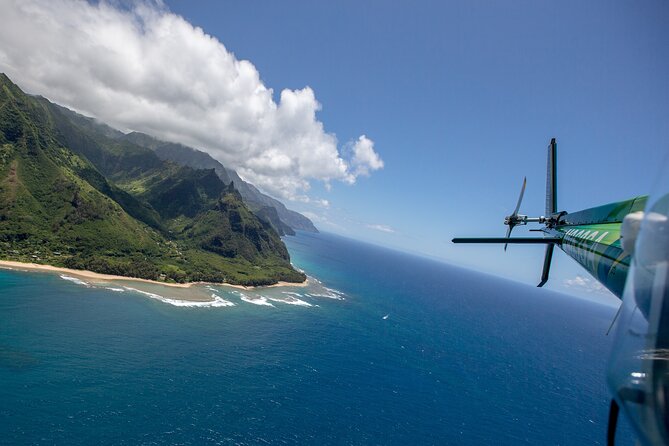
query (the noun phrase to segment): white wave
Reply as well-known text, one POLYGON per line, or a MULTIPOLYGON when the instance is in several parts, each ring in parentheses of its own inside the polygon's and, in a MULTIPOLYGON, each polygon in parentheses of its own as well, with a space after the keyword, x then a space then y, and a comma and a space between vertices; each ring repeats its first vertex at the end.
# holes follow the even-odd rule
POLYGON ((345 299, 340 297, 326 294, 313 294, 314 297, 320 297, 332 299, 337 300, 345 300, 345 299))
POLYGON ((291 305, 296 305, 301 306, 310 307, 313 305, 309 303, 300 299, 295 298, 293 297, 281 298, 277 298, 269 297, 269 300, 276 302, 278 302, 291 305))
POLYGON ((125 286, 124 285, 124 289, 129 291, 133 291, 147 296, 156 299, 160 300, 165 299, 164 297, 157 294, 152 293, 144 291, 129 287, 125 286))
POLYGON ((133 291, 168 304, 179 307, 220 307, 233 306, 236 304, 225 300, 212 293, 213 301, 191 301, 167 298, 163 296, 129 287, 123 287, 129 291, 133 291))
POLYGON ((345 300, 345 298, 340 295, 337 295, 333 293, 326 293, 328 294, 320 293, 309 293, 308 296, 311 297, 320 297, 332 299, 337 300, 345 300))
POLYGON ((88 287, 90 286, 88 283, 80 279, 73 277, 65 275, 60 275, 60 278, 64 280, 72 282, 76 284, 81 285, 88 287))
POLYGON ((226 300, 214 293, 213 292, 211 296, 214 300, 211 306, 215 307, 236 306, 233 302, 226 300))
POLYGON ((283 291, 280 293, 293 296, 302 297, 303 297, 303 295, 299 293, 295 292, 283 291))
POLYGON ((257 305, 274 307, 273 303, 268 302, 267 298, 263 296, 253 297, 251 297, 242 293, 239 293, 240 295, 241 300, 250 303, 257 305))
POLYGON ((126 291, 122 288, 109 287, 105 287, 105 289, 117 292, 124 292, 126 291))
POLYGON ((190 301, 170 299, 165 298, 164 301, 172 305, 182 307, 223 307, 234 306, 235 304, 220 298, 213 301, 190 301))
POLYGON ((327 287, 323 287, 329 292, 339 296, 344 296, 344 293, 341 292, 335 289, 329 288, 327 287))

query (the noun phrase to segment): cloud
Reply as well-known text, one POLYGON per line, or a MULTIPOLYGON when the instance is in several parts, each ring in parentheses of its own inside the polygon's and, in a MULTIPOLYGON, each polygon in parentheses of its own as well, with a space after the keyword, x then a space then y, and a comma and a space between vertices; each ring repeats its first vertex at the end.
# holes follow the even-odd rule
POLYGON ((381 224, 370 224, 366 225, 367 228, 383 232, 390 233, 395 233, 396 231, 391 227, 387 225, 381 224))
POLYGON ((357 141, 352 145, 353 157, 351 161, 351 165, 354 170, 355 175, 360 175, 369 176, 370 172, 371 171, 380 169, 384 167, 384 162, 374 150, 374 142, 362 134, 357 141))
POLYGON ((608 294, 609 292, 602 284, 595 280, 588 277, 578 275, 572 279, 565 279, 563 283, 565 287, 575 289, 579 289, 591 293, 597 293, 608 294))
POLYGON ((128 8, 115 7, 116 1, 93 4, 79 0, 0 0, 3 24, 0 28, 0 69, 28 92, 43 95, 56 102, 97 118, 122 130, 142 131, 166 140, 178 142, 205 150, 227 166, 237 169, 241 176, 272 195, 290 199, 304 199, 312 181, 323 181, 328 188, 333 180, 353 185, 357 177, 382 168, 384 163, 374 149, 374 142, 363 135, 352 146, 352 155, 345 159, 340 152, 336 136, 326 131, 316 113, 322 108, 310 86, 295 90, 283 89, 276 103, 273 90, 261 82, 259 73, 251 62, 238 59, 218 40, 158 3, 140 2, 128 8))

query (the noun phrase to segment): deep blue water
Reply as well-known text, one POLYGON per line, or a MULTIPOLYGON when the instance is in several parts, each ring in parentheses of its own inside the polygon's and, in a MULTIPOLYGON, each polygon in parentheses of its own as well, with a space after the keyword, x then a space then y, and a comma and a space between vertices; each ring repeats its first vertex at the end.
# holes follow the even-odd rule
MULTIPOLYGON (((312 307, 276 304, 272 307, 242 302, 236 294, 217 291, 236 306, 215 308, 179 308, 136 293, 89 288, 62 279, 55 274, 0 271, 0 444, 326 444, 589 445, 605 443, 608 396, 603 377, 612 338, 604 336, 615 309, 326 234, 301 234, 285 239, 295 264, 345 296, 344 301, 308 295, 307 290, 295 289, 312 307)), ((619 444, 631 444, 631 432, 623 425, 619 444)))

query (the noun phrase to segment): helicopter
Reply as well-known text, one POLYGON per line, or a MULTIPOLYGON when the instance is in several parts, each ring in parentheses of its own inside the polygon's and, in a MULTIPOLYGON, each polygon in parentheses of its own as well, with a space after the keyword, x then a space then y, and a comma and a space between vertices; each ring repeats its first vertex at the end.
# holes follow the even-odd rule
POLYGON ((540 244, 546 246, 539 288, 548 282, 554 250, 556 246, 577 262, 598 281, 622 301, 612 324, 616 326, 615 337, 608 366, 607 379, 611 396, 607 433, 607 445, 614 445, 617 422, 621 407, 630 420, 641 443, 649 445, 669 444, 669 192, 669 177, 661 174, 657 193, 636 197, 574 212, 559 210, 557 198, 557 141, 552 137, 548 147, 545 215, 530 217, 519 213, 527 182, 523 180, 517 204, 512 213, 503 219, 507 229, 505 237, 454 238, 452 243, 501 243, 506 251, 508 244, 540 244), (529 231, 541 232, 541 237, 511 237, 513 228, 531 223, 544 226, 529 231))

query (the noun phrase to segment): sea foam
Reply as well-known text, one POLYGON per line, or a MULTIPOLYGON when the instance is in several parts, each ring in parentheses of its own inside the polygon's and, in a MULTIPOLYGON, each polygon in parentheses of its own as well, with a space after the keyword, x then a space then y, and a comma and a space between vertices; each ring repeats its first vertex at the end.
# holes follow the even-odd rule
MULTIPOLYGON (((133 292, 170 305, 178 307, 197 307, 201 308, 214 307, 229 307, 237 305, 234 302, 224 299, 217 294, 218 290, 208 284, 204 288, 210 291, 212 300, 208 301, 193 301, 166 297, 156 293, 150 292, 127 286, 118 287, 116 286, 102 286, 87 282, 78 278, 62 274, 60 278, 78 285, 103 289, 119 293, 126 292, 133 292)), ((286 297, 273 297, 257 295, 250 295, 237 291, 233 291, 234 294, 238 294, 241 300, 248 303, 260 306, 276 307, 272 302, 305 307, 313 307, 313 304, 302 299, 305 298, 324 297, 332 299, 343 300, 343 293, 333 289, 325 287, 321 285, 317 293, 300 293, 292 291, 280 291, 286 297)), ((315 281, 320 284, 317 278, 315 281)))
POLYGON ((305 295, 311 297, 322 297, 337 300, 345 300, 344 293, 331 288, 323 287, 324 291, 318 292, 311 292, 305 295))
POLYGON ((302 297, 303 297, 303 295, 299 293, 295 292, 287 291, 283 291, 280 293, 293 296, 302 297))
POLYGON ((78 285, 80 285, 88 287, 90 286, 90 284, 80 279, 73 277, 69 276, 62 274, 64 275, 60 275, 60 278, 64 280, 69 281, 78 285))
POLYGON ((191 301, 167 298, 163 296, 153 293, 144 291, 134 288, 123 286, 126 290, 135 292, 177 307, 221 307, 234 306, 235 304, 222 298, 216 294, 212 294, 213 301, 191 301))
MULTIPOLYGON (((276 302, 292 305, 302 306, 306 307, 310 307, 313 305, 303 300, 290 296, 287 297, 283 298, 271 297, 269 297, 269 300, 276 302)), ((284 293, 287 294, 298 294, 296 293, 284 293)))
POLYGON ((248 303, 249 303, 262 306, 267 306, 274 307, 274 305, 268 301, 266 297, 262 296, 254 297, 249 296, 240 292, 235 292, 240 295, 240 299, 248 303))

